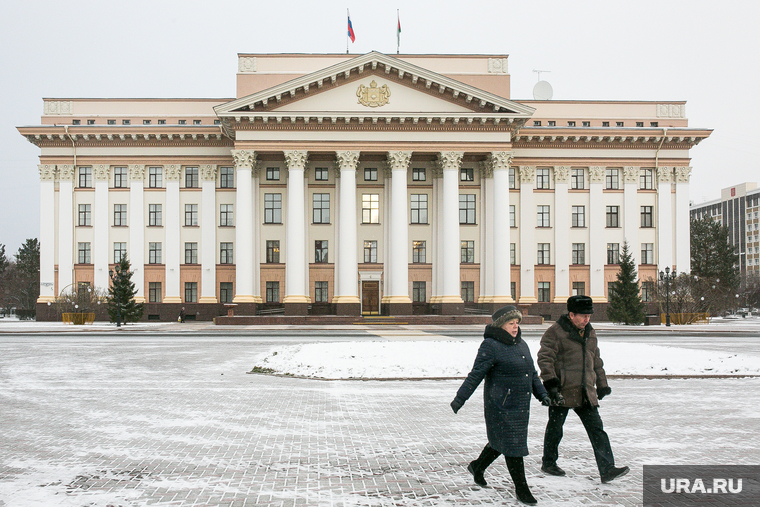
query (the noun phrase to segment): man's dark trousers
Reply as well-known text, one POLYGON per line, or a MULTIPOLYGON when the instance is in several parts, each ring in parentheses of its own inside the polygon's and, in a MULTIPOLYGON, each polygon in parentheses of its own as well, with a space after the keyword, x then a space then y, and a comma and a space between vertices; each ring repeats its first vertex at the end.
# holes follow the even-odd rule
MULTIPOLYGON (((581 420, 592 445, 597 465, 601 476, 614 466, 614 459, 608 435, 604 430, 602 420, 598 412, 598 408, 585 404, 584 406, 573 409, 581 420)), ((559 454, 558 448, 563 435, 563 426, 569 411, 568 407, 553 406, 549 408, 549 415, 544 440, 543 461, 544 465, 556 464, 559 454)))

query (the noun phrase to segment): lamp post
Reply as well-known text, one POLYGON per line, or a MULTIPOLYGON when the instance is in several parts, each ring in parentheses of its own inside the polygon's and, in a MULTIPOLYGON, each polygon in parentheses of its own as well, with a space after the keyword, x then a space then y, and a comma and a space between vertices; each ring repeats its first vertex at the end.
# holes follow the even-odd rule
MULTIPOLYGON (((109 270, 109 276, 113 283, 115 284, 117 280, 121 278, 121 272, 118 265, 116 265, 114 270, 109 270)), ((121 327, 121 323, 120 304, 119 299, 115 297, 116 295, 116 291, 114 291, 114 298, 116 306, 117 314, 117 327, 121 327)))
POLYGON ((675 272, 671 276, 669 267, 665 267, 664 272, 660 270, 659 277, 660 275, 660 280, 665 282, 666 286, 666 326, 670 327, 669 303, 669 299, 670 291, 669 287, 670 281, 675 276, 675 272))

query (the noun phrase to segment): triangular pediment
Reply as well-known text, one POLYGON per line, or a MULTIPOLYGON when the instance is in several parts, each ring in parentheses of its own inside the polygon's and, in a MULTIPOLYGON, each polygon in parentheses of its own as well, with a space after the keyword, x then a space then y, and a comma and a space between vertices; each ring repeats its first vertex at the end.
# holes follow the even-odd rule
POLYGON ((424 118, 428 121, 494 121, 522 125, 532 114, 535 109, 379 52, 372 52, 215 107, 215 111, 220 117, 241 120, 260 119, 264 121, 301 118, 305 119, 342 118, 354 117, 390 120, 392 118, 424 118))

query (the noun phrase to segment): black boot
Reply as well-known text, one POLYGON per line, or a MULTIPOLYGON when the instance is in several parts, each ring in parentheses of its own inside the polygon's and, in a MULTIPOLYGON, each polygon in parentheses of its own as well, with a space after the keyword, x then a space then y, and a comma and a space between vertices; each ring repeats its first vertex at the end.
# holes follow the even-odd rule
POLYGON ((487 482, 484 477, 484 472, 489 465, 501 454, 492 448, 487 444, 484 448, 479 457, 468 465, 467 469, 473 476, 475 483, 483 487, 487 487, 487 482))
POLYGON ((524 461, 522 457, 506 457, 507 467, 511 476, 516 489, 516 498, 522 503, 526 505, 536 505, 537 501, 531 493, 525 476, 524 461))

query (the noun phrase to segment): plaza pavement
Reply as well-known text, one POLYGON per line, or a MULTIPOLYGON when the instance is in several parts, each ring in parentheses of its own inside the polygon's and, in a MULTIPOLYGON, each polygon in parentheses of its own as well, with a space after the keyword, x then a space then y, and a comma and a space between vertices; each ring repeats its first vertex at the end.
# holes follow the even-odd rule
MULTIPOLYGON (((448 406, 461 381, 324 381, 248 374, 256 356, 280 342, 275 330, 267 337, 228 332, 197 325, 152 328, 152 332, 91 332, 51 335, 49 331, 30 334, 0 333, 0 506, 130 507, 145 506, 433 506, 518 505, 503 459, 496 462, 487 473, 489 488, 475 486, 465 468, 486 443, 480 390, 456 416, 448 406)), ((631 466, 631 474, 607 485, 600 484, 587 438, 575 414, 568 415, 559 464, 568 471, 568 478, 548 477, 539 470, 546 410, 533 401, 526 468, 531 489, 542 506, 636 506, 642 503, 642 465, 647 464, 760 464, 756 433, 760 423, 760 378, 726 379, 650 380, 615 379, 611 383, 613 391, 600 408, 619 465, 631 466)), ((300 341, 356 339, 306 332, 300 341)))

